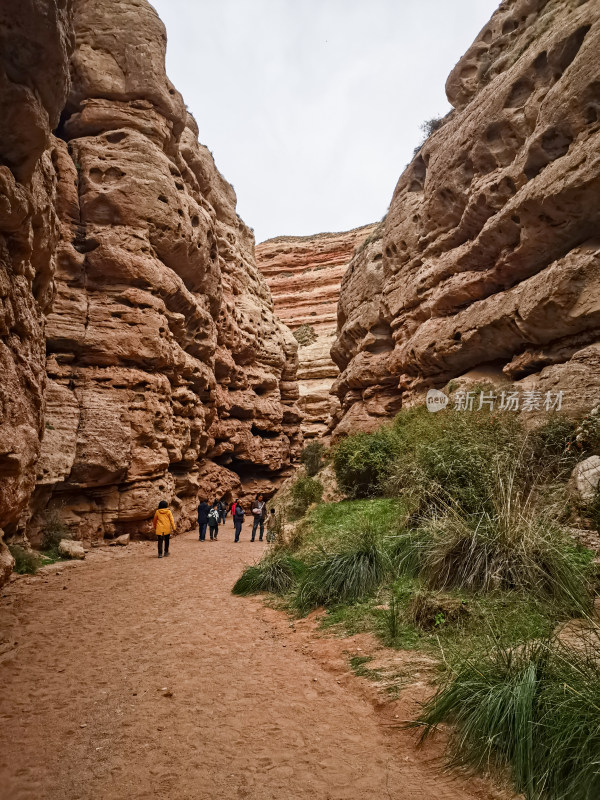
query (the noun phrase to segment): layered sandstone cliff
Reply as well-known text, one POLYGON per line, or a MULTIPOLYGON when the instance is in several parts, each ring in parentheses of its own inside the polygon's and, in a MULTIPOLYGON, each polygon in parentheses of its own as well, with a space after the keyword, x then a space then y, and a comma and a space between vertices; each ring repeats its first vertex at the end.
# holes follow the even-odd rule
POLYGON ((325 435, 333 410, 335 414, 337 403, 329 391, 339 372, 329 353, 335 339, 338 297, 342 278, 356 248, 372 235, 378 225, 367 225, 347 232, 327 233, 301 237, 283 236, 262 242, 256 249, 257 263, 272 292, 276 314, 294 332, 304 325, 314 329, 315 338, 307 344, 300 343, 299 352, 298 382, 300 396, 299 405, 303 414, 302 429, 305 438, 325 435))
POLYGON ((18 46, 3 74, 13 93, 7 106, 12 134, 4 151, 2 231, 10 237, 3 249, 3 368, 9 379, 3 382, 1 514, 17 530, 34 514, 28 528, 35 536, 49 510, 56 509, 76 537, 92 540, 128 531, 144 533, 157 500, 171 500, 183 530, 192 520, 199 495, 247 494, 259 488, 269 491, 288 473, 291 458, 300 446, 295 338, 275 316, 268 287, 255 266, 253 233, 237 215, 235 193, 216 168, 209 150, 198 143, 198 128, 164 71, 165 30, 152 7, 143 0, 52 0, 42 3, 9 3, 23 18, 18 46), (24 57, 40 44, 39 61, 24 57), (72 38, 70 87, 67 62, 72 38))
POLYGON ((358 428, 372 428, 404 402, 412 402, 429 386, 441 387, 452 378, 474 371, 541 392, 564 390, 563 411, 576 414, 600 401, 600 60, 600 6, 591 0, 505 0, 449 77, 446 89, 454 108, 440 129, 426 141, 398 182, 384 227, 381 248, 357 255, 342 282, 337 337, 332 353, 342 373, 334 388, 343 407, 335 422, 337 436, 358 428))

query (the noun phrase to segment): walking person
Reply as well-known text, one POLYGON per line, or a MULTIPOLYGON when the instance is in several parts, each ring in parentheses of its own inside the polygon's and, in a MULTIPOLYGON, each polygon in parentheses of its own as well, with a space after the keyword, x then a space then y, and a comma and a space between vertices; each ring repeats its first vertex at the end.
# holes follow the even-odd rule
POLYGON ((225 519, 227 511, 227 505, 222 498, 218 503, 219 518, 220 524, 225 524, 225 519))
POLYGON ((239 542, 242 527, 245 515, 244 510, 238 499, 232 505, 232 512, 235 534, 234 542, 239 542))
POLYGON ((205 541, 207 525, 208 525, 208 515, 210 507, 206 499, 201 501, 198 507, 198 516, 199 538, 200 541, 205 541))
POLYGON ((218 536, 218 530, 220 515, 219 517, 218 502, 214 501, 208 513, 208 524, 210 540, 212 541, 216 541, 218 536))
POLYGON ((263 541, 264 527, 264 522, 266 515, 266 505, 262 494, 258 494, 255 500, 252 504, 253 523, 251 541, 255 541, 256 530, 259 528, 259 541, 263 541))
POLYGON ((171 511, 168 507, 168 503, 162 499, 159 504, 153 518, 153 527, 157 536, 158 548, 158 558, 163 558, 163 544, 164 546, 164 556, 169 557, 169 550, 170 536, 171 532, 175 533, 175 522, 171 511))
POLYGON ((275 508, 271 508, 267 520, 266 524, 267 528, 266 541, 269 543, 273 543, 276 541, 279 530, 280 525, 278 516, 276 512, 275 508))

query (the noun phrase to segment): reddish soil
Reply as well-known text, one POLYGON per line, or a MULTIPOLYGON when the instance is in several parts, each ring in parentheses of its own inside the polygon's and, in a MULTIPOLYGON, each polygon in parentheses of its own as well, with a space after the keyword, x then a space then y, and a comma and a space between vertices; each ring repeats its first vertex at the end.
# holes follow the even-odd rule
POLYGON ((417 749, 410 734, 396 729, 398 713, 393 704, 377 702, 375 690, 348 672, 345 651, 356 652, 360 640, 316 639, 310 621, 294 625, 281 613, 264 607, 261 600, 233 597, 229 590, 244 565, 261 555, 263 544, 249 542, 248 529, 243 532, 244 541, 235 545, 229 520, 217 542, 200 543, 194 533, 174 539, 169 559, 158 560, 153 543, 133 544, 125 549, 91 551, 85 563, 57 565, 34 577, 18 579, 5 588, 0 603, 0 796, 4 800, 128 800, 159 798, 166 800, 361 800, 365 798, 402 800, 466 800, 498 797, 483 782, 462 780, 442 772, 437 748, 417 749))

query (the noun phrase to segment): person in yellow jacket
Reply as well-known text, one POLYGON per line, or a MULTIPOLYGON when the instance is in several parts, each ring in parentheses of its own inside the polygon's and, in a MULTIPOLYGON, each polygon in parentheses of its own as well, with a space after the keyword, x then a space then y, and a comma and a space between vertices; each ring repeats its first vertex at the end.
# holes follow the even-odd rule
POLYGON ((164 553, 165 557, 169 556, 169 545, 171 532, 175 533, 175 522, 171 511, 168 507, 168 503, 164 500, 159 502, 158 508, 154 515, 153 522, 153 526, 158 538, 158 558, 163 558, 163 541, 164 543, 164 553))

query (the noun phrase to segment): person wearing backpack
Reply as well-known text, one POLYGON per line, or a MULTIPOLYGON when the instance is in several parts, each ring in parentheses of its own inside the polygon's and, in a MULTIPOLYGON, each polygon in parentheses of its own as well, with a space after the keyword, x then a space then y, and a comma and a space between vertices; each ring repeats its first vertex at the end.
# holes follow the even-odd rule
POLYGON ((244 509, 237 499, 232 506, 233 512, 232 510, 234 526, 235 534, 234 542, 239 542, 241 530, 245 515, 244 509))
POLYGON ((168 558, 169 554, 170 533, 175 531, 175 525, 173 516, 171 511, 168 507, 168 503, 162 499, 159 503, 153 518, 153 527, 158 539, 158 558, 163 558, 163 544, 164 546, 164 556, 168 558))
POLYGON ((199 532, 199 541, 205 541, 206 531, 208 523, 208 515, 210 507, 206 499, 201 501, 198 507, 197 513, 199 532))
POLYGON ((208 524, 210 540, 217 540, 218 534, 218 529, 220 516, 217 501, 214 501, 210 510, 208 513, 208 524))
POLYGON ((253 523, 251 541, 255 541, 255 537, 257 528, 260 528, 259 533, 259 541, 263 541, 264 527, 264 522, 266 515, 267 507, 262 494, 258 494, 255 500, 252 504, 253 523))

